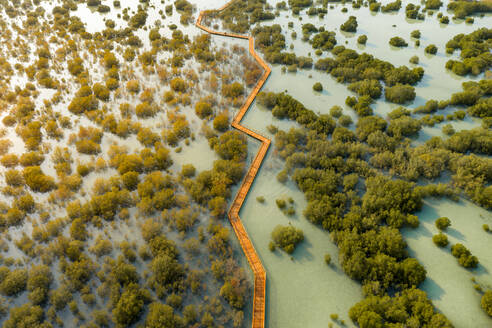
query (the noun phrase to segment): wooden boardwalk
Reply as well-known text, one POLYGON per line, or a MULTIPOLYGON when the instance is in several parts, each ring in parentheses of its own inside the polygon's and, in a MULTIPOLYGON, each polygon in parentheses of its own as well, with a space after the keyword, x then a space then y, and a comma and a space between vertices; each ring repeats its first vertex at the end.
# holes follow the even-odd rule
MULTIPOLYGON (((228 214, 230 222, 240 243, 244 253, 254 274, 254 290, 253 301, 252 328, 263 328, 265 324, 265 301, 266 279, 266 272, 256 251, 243 225, 239 216, 239 212, 267 152, 271 141, 267 138, 240 125, 240 122, 271 73, 271 69, 268 66, 257 54, 254 49, 254 38, 250 36, 214 31, 202 24, 202 19, 207 13, 214 12, 206 10, 201 12, 196 22, 196 26, 208 33, 222 36, 249 40, 249 52, 264 69, 263 74, 231 123, 232 127, 260 141, 261 147, 242 182, 241 186, 235 197, 228 214)), ((221 11, 236 0, 233 0, 215 11, 221 11)))

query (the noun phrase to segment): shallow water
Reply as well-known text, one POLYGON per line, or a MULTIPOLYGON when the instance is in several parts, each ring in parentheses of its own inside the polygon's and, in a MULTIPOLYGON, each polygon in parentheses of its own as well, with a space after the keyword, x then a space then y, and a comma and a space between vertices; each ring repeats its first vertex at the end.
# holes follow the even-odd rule
POLYGON ((240 215, 251 239, 267 271, 267 289, 266 326, 271 327, 298 327, 301 322, 307 327, 325 327, 330 320, 330 314, 335 313, 339 314, 340 318, 348 322, 347 313, 349 308, 362 297, 360 285, 346 276, 338 264, 338 251, 336 245, 330 241, 329 233, 313 225, 302 217, 302 210, 307 205, 303 195, 291 181, 283 185, 276 180, 276 176, 283 166, 280 161, 271 150, 263 164, 261 172, 257 177, 246 200, 246 204, 241 211, 240 215), (276 225, 285 225, 290 224, 304 231, 305 240, 298 246, 292 256, 285 253, 279 249, 272 253, 268 248, 270 234, 276 225), (293 198, 296 215, 288 216, 282 213, 275 204, 275 200, 281 198, 286 200, 289 196, 293 198), (332 263, 329 267, 324 261, 324 257, 328 252, 332 258, 332 263), (267 200, 262 204, 256 201, 257 196, 263 196, 267 200))
POLYGON ((410 255, 417 258, 425 267, 427 271, 427 278, 420 288, 426 291, 437 308, 443 312, 453 323, 457 327, 488 327, 492 326, 492 320, 481 308, 480 304, 481 294, 474 289, 472 280, 473 276, 478 283, 489 288, 492 286, 492 256, 490 250, 492 243, 492 234, 483 231, 482 224, 492 225, 492 213, 467 201, 455 202, 442 200, 430 199, 425 202, 423 209, 418 214, 420 221, 420 227, 416 229, 404 229, 403 234, 409 246, 410 255), (450 246, 457 243, 461 243, 470 250, 473 255, 477 256, 480 262, 478 269, 468 270, 460 266, 450 251, 450 246), (451 225, 445 232, 448 237, 450 245, 443 249, 434 245, 431 237, 439 232, 434 223, 436 219, 443 216, 448 217, 451 221, 451 225))
MULTIPOLYGON (((449 25, 440 24, 437 19, 437 12, 432 16, 426 16, 424 21, 406 19, 404 7, 411 1, 402 1, 402 7, 398 13, 371 13, 368 8, 353 9, 350 5, 330 4, 334 9, 329 8, 326 16, 322 19, 316 16, 310 17, 303 13, 298 17, 290 17, 287 11, 281 11, 279 16, 273 21, 265 22, 264 25, 281 24, 286 39, 287 51, 294 51, 296 55, 311 56, 315 62, 320 58, 332 55, 325 52, 319 57, 314 54, 314 50, 309 43, 302 41, 302 24, 311 23, 318 27, 324 26, 327 31, 336 31, 337 44, 356 50, 361 53, 365 52, 373 55, 377 58, 391 62, 395 66, 406 65, 410 67, 422 66, 425 71, 424 78, 415 86, 417 95, 415 101, 404 105, 412 108, 422 105, 428 100, 432 99, 441 100, 448 99, 452 93, 460 91, 462 82, 481 79, 484 75, 461 77, 445 69, 445 63, 450 59, 459 59, 459 50, 451 55, 445 53, 445 43, 458 33, 468 33, 483 27, 489 27, 492 21, 492 16, 475 17, 475 24, 466 24, 462 21, 451 20, 449 25), (356 33, 347 33, 339 30, 339 26, 347 20, 350 15, 357 16, 358 27, 356 33), (395 36, 402 36, 410 46, 403 48, 396 48, 388 44, 389 39, 395 36), (409 33, 417 29, 421 31, 420 46, 416 47, 409 33), (435 44, 438 48, 438 52, 435 56, 424 53, 425 47, 430 44, 435 44), (368 40, 365 46, 357 44, 357 37, 364 34, 368 36, 368 40), (410 64, 409 59, 413 56, 418 56, 421 62, 417 65, 410 64), (297 33, 297 38, 293 39, 291 35, 292 30, 297 33), (294 22, 294 28, 288 28, 288 22, 294 22), (347 13, 340 12, 343 7, 348 9, 347 13), (293 50, 289 50, 290 44, 294 46, 293 50)), ((356 95, 343 85, 338 83, 330 75, 311 70, 299 70, 297 74, 288 72, 279 79, 271 77, 265 88, 277 91, 287 90, 295 97, 299 99, 309 108, 317 112, 325 113, 334 105, 342 106, 348 113, 352 111, 345 104, 345 97, 356 95), (323 84, 324 90, 321 94, 313 92, 311 88, 314 83, 319 81, 323 84)), ((384 102, 384 96, 372 106, 376 113, 383 116, 400 105, 384 102)), ((443 1, 442 12, 452 18, 445 10, 448 1, 443 1)), ((279 1, 271 1, 272 6, 279 1)), ((480 124, 474 121, 474 127, 480 124)), ((391 1, 381 1, 386 3, 391 1)))
MULTIPOLYGON (((337 247, 329 240, 329 234, 308 222, 301 214, 306 204, 302 193, 289 181, 285 186, 276 181, 276 176, 283 164, 275 157, 273 144, 240 214, 246 228, 267 270, 267 327, 323 327, 330 321, 329 314, 337 313, 347 321, 347 310, 362 297, 360 285, 348 278, 338 266, 337 247), (289 223, 304 230, 305 240, 291 257, 278 250, 273 253, 268 250, 271 230, 278 224, 285 225, 289 223), (296 216, 287 218, 277 207, 274 199, 291 197, 295 200, 296 216), (332 267, 326 266, 323 257, 328 252, 332 257, 332 267), (254 199, 258 196, 265 196, 266 204, 260 204, 254 199)), ((480 18, 476 17, 473 25, 452 21, 447 26, 440 24, 435 16, 427 17, 425 21, 406 20, 404 8, 408 2, 403 2, 401 11, 396 14, 370 13, 368 8, 354 9, 347 5, 348 13, 341 13, 341 4, 335 4, 324 19, 310 18, 301 13, 302 21, 292 17, 286 18, 286 12, 281 12, 280 17, 264 25, 281 24, 286 35, 287 47, 293 42, 296 55, 307 55, 314 52, 310 45, 300 40, 302 36, 301 25, 310 22, 317 26, 324 25, 327 30, 336 30, 338 43, 359 51, 369 53, 394 64, 412 66, 407 60, 414 55, 420 56, 420 64, 425 70, 424 78, 416 87, 417 98, 412 104, 406 104, 410 109, 423 104, 430 99, 448 99, 452 93, 461 91, 461 82, 480 79, 483 75, 476 77, 459 77, 445 69, 446 60, 459 57, 459 52, 449 56, 444 53, 446 42, 458 33, 469 33, 474 30, 491 24, 491 16, 480 18), (357 16, 359 25, 357 33, 345 33, 341 35, 337 28, 351 15, 357 16), (398 49, 388 45, 390 37, 401 35, 409 44, 408 48, 398 49), (420 47, 416 48, 410 38, 410 32, 418 28, 422 34, 420 47), (432 56, 424 54, 424 48, 432 42, 438 47, 438 55, 432 56), (294 29, 299 37, 292 41, 287 24, 294 20, 294 29), (357 35, 368 35, 368 42, 366 46, 356 44, 357 35)), ((422 222, 420 229, 404 231, 411 255, 416 257, 426 268, 429 276, 422 286, 437 307, 458 327, 469 327, 471 322, 476 322, 476 327, 491 327, 492 321, 480 307, 480 294, 474 290, 470 277, 476 276, 478 281, 490 286, 492 282, 492 257, 490 253, 492 235, 486 234, 481 227, 485 220, 492 221, 491 213, 465 201, 459 203, 434 200, 428 201, 419 216, 422 222), (481 261, 480 269, 469 271, 459 266, 449 250, 443 251, 432 244, 433 220, 440 216, 448 216, 454 225, 448 232, 452 244, 460 239, 481 261)), ((300 70, 296 73, 281 73, 280 66, 274 66, 270 77, 263 90, 278 92, 286 91, 316 113, 327 113, 332 106, 338 105, 356 121, 356 114, 345 105, 345 97, 355 95, 342 84, 337 83, 330 75, 314 70, 300 70), (324 91, 320 93, 312 91, 312 85, 319 80, 323 85, 324 91)), ((255 103, 242 121, 244 125, 270 137, 266 128, 270 123, 282 129, 298 126, 294 122, 275 119, 268 110, 255 103)), ((436 135, 442 136, 441 128, 445 124, 451 124, 456 131, 480 126, 480 121, 467 117, 462 121, 450 121, 423 128, 416 143, 420 143, 436 135)), ((376 114, 384 117, 398 105, 379 100, 372 106, 376 114)), ((446 115, 456 110, 452 108, 436 113, 446 115)), ((446 1, 440 10, 445 11, 446 1)))
MULTIPOLYGON (((202 121, 196 117, 192 106, 181 106, 180 113, 186 116, 192 131, 197 137, 188 147, 183 140, 179 145, 183 148, 181 152, 175 152, 176 148, 171 149, 171 154, 174 164, 169 170, 175 177, 183 164, 192 163, 200 171, 211 169, 214 161, 217 157, 200 131, 202 121)), ((69 147, 72 152, 72 170, 80 163, 92 163, 99 157, 108 160, 107 150, 113 144, 124 146, 131 152, 139 152, 143 147, 134 134, 125 139, 106 133, 101 142, 102 153, 97 156, 78 154, 68 140, 71 132, 77 133, 79 126, 91 126, 95 125, 84 116, 72 120, 73 127, 64 130, 64 137, 59 140, 44 139, 46 145, 53 149, 57 146, 69 147)), ((136 215, 136 208, 131 208, 129 220, 110 223, 105 223, 104 233, 113 243, 113 259, 122 253, 117 248, 117 244, 122 241, 134 242, 138 246, 143 244, 138 225, 141 224, 142 218, 136 215)), ((95 32, 104 29, 104 19, 116 19, 117 26, 126 25, 123 20, 116 17, 117 13, 121 13, 121 9, 115 10, 110 2, 111 13, 101 14, 90 9, 84 4, 79 4, 77 11, 70 13, 74 16, 78 16, 86 23, 88 31, 95 32)), ((13 227, 8 231, 13 240, 4 242, 10 246, 9 250, 2 253, 2 257, 11 257, 21 259, 26 257, 22 251, 14 245, 14 241, 20 238, 24 232, 31 236, 34 224, 38 221, 38 213, 31 215, 32 223, 27 221, 20 227, 13 227)), ((92 173, 83 179, 81 191, 76 197, 83 202, 89 199, 95 180, 112 176, 117 172, 113 169, 106 169, 92 173)), ((142 75, 138 68, 132 67, 135 63, 127 64, 122 61, 122 71, 128 72, 127 68, 136 69, 133 73, 147 86, 156 87, 155 98, 159 99, 164 88, 155 75, 142 75)), ((152 118, 137 120, 144 126, 152 128, 154 132, 160 133, 163 126, 170 127, 165 113, 170 110, 169 106, 162 105, 162 111, 152 118)), ((171 37, 171 30, 166 26, 175 22, 185 33, 193 36, 203 33, 192 23, 182 28, 179 22, 180 14, 173 10, 173 16, 165 21, 161 33, 167 37, 171 37)), ((67 92, 60 103, 53 106, 53 111, 74 118, 67 108, 71 93, 77 87, 75 83, 71 83, 71 76, 59 74, 57 78, 67 78, 67 92)), ((48 194, 33 193, 33 196, 38 204, 51 214, 52 218, 66 216, 65 209, 46 201, 48 194)), ((24 143, 11 128, 5 137, 14 142, 9 152, 19 155, 26 151, 24 143)), ((112 96, 108 106, 118 115, 116 109, 120 102, 127 101, 135 105, 138 101, 136 97, 124 93, 123 99, 112 96)), ((238 59, 240 55, 234 54, 229 62, 222 65, 223 71, 232 73, 241 69, 238 59)), ((218 294, 221 284, 214 281, 205 281, 206 285, 203 296, 212 296, 218 294)), ((232 242, 236 260, 242 268, 249 268, 236 240, 232 242)), ((56 175, 49 151, 47 150, 46 159, 41 166, 44 172, 52 176, 56 175)), ((60 316, 68 327, 80 326, 73 320, 73 316, 68 309, 60 312, 60 316)), ((36 101, 36 107, 42 108, 44 99, 51 98, 54 92, 40 87, 40 96, 36 101)), ((95 81, 103 80, 104 69, 100 68, 94 59, 91 73, 95 81)), ((231 55, 230 45, 236 41, 223 39, 214 44, 215 49, 224 48, 231 55)), ((89 319, 92 309, 82 303, 79 296, 75 296, 81 312, 89 319)), ((208 257, 202 254, 205 260, 187 261, 199 269, 208 269, 207 265, 208 257)), ((243 326, 250 326, 251 304, 247 304, 244 309, 245 313, 243 326)), ((176 231, 166 232, 167 237, 177 242, 181 247, 183 240, 176 231)), ((27 303, 27 291, 13 301, 9 300, 15 306, 27 303)), ((148 49, 148 29, 139 29, 138 34, 148 49)), ((55 260, 53 267, 55 278, 54 288, 59 286, 60 271, 55 260)), ((146 27, 152 27, 158 17, 153 10, 149 10, 149 17, 146 27)), ((129 7, 134 11, 140 3, 134 1, 124 0, 121 8, 129 7)), ((103 235, 103 230, 90 227, 90 233, 95 235, 87 242, 88 246, 92 246, 97 230, 103 235)), ((196 88, 192 104, 200 97, 209 93, 196 88)), ((142 277, 146 267, 142 261, 138 260, 135 264, 142 277)), ((49 14, 58 1, 48 3, 44 1, 43 5, 49 14)), ((27 80, 23 77, 13 79, 12 84, 23 86, 27 80)), ((199 6, 211 7, 217 5, 211 1, 200 1, 199 6)), ((193 68, 197 71, 198 64, 186 62, 186 68, 193 68)), ((208 218, 202 213, 199 219, 204 221, 203 226, 207 225, 208 218)), ((220 105, 215 110, 220 111, 224 109, 224 101, 219 101, 220 105)), ((207 73, 198 74, 200 80, 204 82, 207 73)), ((157 6, 161 1, 151 0, 151 5, 157 6)), ((8 111, 4 110, 0 119, 7 115, 8 111)), ((7 317, 1 316, 0 326, 7 317)), ((12 202, 12 197, 7 197, 6 202, 12 202)), ((252 286, 251 274, 247 278, 252 286)), ((104 304, 98 304, 98 308, 104 308, 104 304)), ((195 304, 201 301, 197 299, 192 300, 195 304)), ((95 255, 90 255, 96 263, 95 255)), ((165 59, 166 54, 158 59, 165 59)), ((26 259, 26 266, 31 263, 26 259)), ((233 326, 230 322, 225 326, 233 326)), ((243 75, 241 71, 237 76, 243 75)), ((82 57, 85 52, 81 51, 82 57)), ((2 172, 6 169, 2 167, 2 172)))
MULTIPOLYGON (((273 145, 251 190, 240 215, 267 271, 267 302, 266 325, 270 327, 326 327, 330 314, 336 313, 350 325, 347 315, 348 309, 362 297, 360 285, 347 277, 338 265, 338 249, 331 241, 327 232, 313 225, 303 218, 302 211, 306 205, 303 194, 290 181, 284 185, 277 182, 276 177, 283 165, 275 155, 273 145), (277 224, 285 225, 289 223, 305 231, 305 238, 292 257, 278 250, 272 254, 269 250, 270 233, 277 224), (293 197, 297 214, 291 217, 284 215, 276 206, 275 199, 293 197), (326 252, 332 256, 332 264, 328 267, 323 260, 326 252), (267 201, 262 205, 254 199, 263 195, 267 201)), ((432 200, 427 202, 419 216, 422 222, 420 229, 403 231, 412 256, 418 258, 428 271, 428 278, 422 286, 438 308, 458 327, 468 327, 472 320, 480 327, 490 327, 492 322, 479 307, 480 298, 469 278, 476 276, 480 283, 491 285, 492 258, 489 253, 492 235, 484 232, 480 226, 486 222, 492 226, 491 214, 468 202, 456 203, 432 200), (439 216, 448 216, 453 224, 448 233, 451 243, 462 242, 481 260, 481 268, 472 271, 461 268, 448 250, 441 250, 433 245, 431 238, 436 231, 432 221, 439 216)), ((472 79, 459 77, 445 70, 444 65, 449 58, 458 58, 458 53, 451 56, 444 54, 444 44, 455 34, 466 33, 491 24, 491 17, 477 18, 474 25, 452 22, 447 26, 440 25, 434 16, 422 21, 405 20, 404 6, 409 2, 404 2, 398 14, 370 13, 367 8, 353 9, 349 5, 347 14, 341 12, 342 5, 334 4, 324 19, 302 15, 302 22, 295 17, 286 18, 285 10, 275 21, 266 24, 280 23, 286 33, 287 46, 294 44, 294 50, 299 56, 314 52, 310 45, 302 41, 301 25, 308 22, 337 31, 338 44, 345 44, 350 48, 367 52, 396 65, 407 65, 411 56, 418 55, 425 72, 424 79, 416 86, 417 98, 409 107, 415 107, 430 99, 445 99, 461 89, 461 82, 472 79), (357 34, 339 33, 339 26, 351 15, 357 16, 359 25, 357 34), (397 34, 409 42, 408 48, 396 49, 388 46, 388 40, 397 34), (414 28, 422 31, 421 47, 415 48, 409 35, 414 28), (436 44, 440 52, 435 56, 424 55, 424 47, 431 43, 436 44), (287 24, 292 20, 299 39, 292 40, 287 24), (362 34, 369 36, 367 46, 361 46, 356 43, 357 37, 362 34)), ((338 105, 356 121, 355 113, 345 105, 345 97, 355 95, 327 74, 313 70, 300 70, 296 73, 281 73, 280 67, 273 67, 272 73, 264 88, 275 92, 286 91, 315 112, 326 113, 334 105, 338 105), (313 92, 312 85, 318 80, 324 85, 324 92, 313 92)), ((182 164, 193 163, 199 172, 210 168, 216 157, 203 136, 197 134, 197 139, 179 153, 172 153, 174 164, 172 170, 179 171, 182 164)), ((296 127, 296 123, 275 119, 269 111, 254 104, 243 120, 244 125, 271 137, 265 128, 272 123, 282 129, 296 127)), ((114 19, 118 25, 126 23, 115 15, 122 10, 114 10, 112 3, 108 2, 112 9, 109 14, 99 14, 81 4, 75 14, 87 23, 88 32, 104 30, 104 19, 114 19)), ((191 0, 199 10, 218 8, 228 0, 191 0)), ((169 38, 171 31, 167 26, 173 23, 179 24, 179 14, 173 9, 173 15, 162 21, 162 34, 169 38)), ((424 128, 417 142, 422 142, 434 135, 441 135, 441 128, 446 122, 431 128, 424 128)), ((373 107, 376 113, 383 116, 398 106, 380 100, 373 107)), ((456 130, 467 129, 477 126, 479 122, 468 117, 463 121, 450 122, 456 130)), ((192 23, 181 29, 191 36, 203 33, 192 23)), ((258 148, 256 141, 250 140, 248 162, 255 155, 258 148)), ((216 44, 240 43, 228 38, 214 37, 216 44)), ((139 2, 122 1, 122 6, 136 10, 139 2)), ((148 31, 139 30, 138 34, 148 46, 148 31)), ((133 139, 119 142, 135 147, 141 146, 133 139)), ((148 17, 147 26, 153 26, 159 15, 148 17)), ((250 312, 250 307, 245 312, 245 326, 249 326, 250 312)), ((160 1, 150 0, 150 5, 160 7, 160 1)), ((242 267, 248 267, 245 258, 241 255, 242 267)), ((123 228, 120 234, 131 234, 131 230, 123 228)), ((87 180, 84 185, 88 190, 93 181, 87 180)), ((192 130, 197 131, 199 124, 191 123, 192 130)), ((16 148, 16 154, 24 150, 16 148)), ((240 248, 235 241, 236 252, 240 248)), ((273 6, 278 1, 269 1, 273 6)))
POLYGON ((173 160, 173 165, 172 169, 177 172, 180 171, 182 166, 186 164, 192 164, 196 168, 197 172, 212 169, 214 160, 218 159, 218 157, 214 151, 209 147, 208 141, 204 136, 200 136, 193 142, 189 146, 185 146, 181 152, 172 154, 173 160))

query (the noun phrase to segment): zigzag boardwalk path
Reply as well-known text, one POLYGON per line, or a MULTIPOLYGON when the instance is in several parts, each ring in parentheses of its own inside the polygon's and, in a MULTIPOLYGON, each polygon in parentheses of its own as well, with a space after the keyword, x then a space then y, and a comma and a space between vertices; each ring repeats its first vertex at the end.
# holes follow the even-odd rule
MULTIPOLYGON (((214 31, 202 25, 202 17, 211 11, 201 11, 197 20, 196 26, 208 33, 216 35, 249 40, 249 52, 264 69, 264 73, 233 120, 231 126, 240 131, 260 141, 261 147, 249 169, 233 202, 228 214, 230 222, 245 254, 248 260, 250 266, 254 274, 254 290, 253 303, 252 328, 263 328, 265 321, 265 303, 266 273, 260 259, 243 225, 239 216, 240 207, 241 208, 257 173, 268 150, 271 141, 267 138, 240 125, 241 120, 247 111, 270 74, 271 70, 268 66, 256 53, 254 49, 254 41, 253 37, 229 33, 214 31)), ((231 4, 233 0, 216 11, 221 11, 231 4)))

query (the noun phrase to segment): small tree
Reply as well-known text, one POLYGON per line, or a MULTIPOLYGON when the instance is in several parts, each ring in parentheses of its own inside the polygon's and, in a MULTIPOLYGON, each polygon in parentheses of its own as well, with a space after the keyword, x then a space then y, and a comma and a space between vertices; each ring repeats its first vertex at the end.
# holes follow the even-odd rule
POLYGON ((347 32, 356 32, 358 24, 355 16, 350 16, 347 21, 340 26, 340 30, 347 32))
POLYGON ((437 48, 434 44, 432 44, 428 45, 425 49, 425 53, 432 54, 436 54, 438 49, 437 48))
POLYGON ((434 235, 432 239, 435 245, 436 245, 439 247, 445 247, 447 246, 449 242, 447 237, 445 234, 441 233, 434 235))
POLYGON ((319 92, 323 91, 323 87, 321 83, 320 82, 316 82, 313 86, 313 90, 319 92))
POLYGON ((32 266, 27 282, 27 290, 30 291, 29 298, 33 304, 41 304, 45 302, 47 298, 50 286, 53 280, 53 276, 48 266, 41 264, 42 265, 32 266))
POLYGON ((145 328, 175 327, 183 327, 184 323, 181 317, 174 313, 174 308, 168 305, 156 302, 151 304, 150 305, 149 313, 145 321, 145 328))
POLYGON ((135 322, 138 321, 144 309, 144 304, 149 300, 150 296, 148 291, 139 288, 137 284, 129 284, 126 288, 119 299, 113 311, 113 315, 115 319, 117 324, 124 326, 130 325, 135 322))
POLYGON ((365 45, 367 41, 368 37, 366 35, 362 35, 358 37, 357 42, 360 44, 365 45))
POLYGON ((110 69, 119 65, 119 62, 115 55, 112 52, 106 51, 103 58, 105 68, 108 69, 110 69))
POLYGON ((229 117, 227 113, 225 112, 223 112, 218 115, 215 118, 213 122, 214 129, 218 130, 216 131, 224 132, 228 129, 229 125, 229 117))
POLYGON ((273 242, 282 249, 289 254, 293 252, 298 243, 302 242, 304 239, 303 231, 294 227, 290 225, 288 226, 283 226, 279 225, 272 231, 271 235, 273 242))
POLYGON ((444 230, 450 226, 451 225, 451 221, 446 217, 439 217, 435 222, 435 226, 440 230, 444 230))
POLYGON ((196 115, 202 119, 203 119, 211 115, 213 112, 212 106, 207 102, 203 101, 200 101, 196 103, 195 107, 195 111, 196 115))
POLYGON ((395 47, 407 47, 408 45, 408 43, 402 38, 397 36, 390 38, 389 44, 395 47))
POLYGON ((39 306, 34 306, 28 303, 18 307, 11 308, 10 312, 9 319, 3 323, 3 328, 18 328, 22 327, 43 328, 52 328, 52 325, 49 323, 44 321, 44 316, 43 309, 39 306))

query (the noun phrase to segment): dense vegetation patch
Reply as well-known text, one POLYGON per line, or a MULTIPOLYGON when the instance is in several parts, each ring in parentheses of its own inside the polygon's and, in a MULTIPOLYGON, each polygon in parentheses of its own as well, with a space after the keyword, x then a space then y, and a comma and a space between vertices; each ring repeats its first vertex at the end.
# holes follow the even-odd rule
MULTIPOLYGON (((261 93, 258 97, 259 103, 271 109, 273 116, 298 120, 305 128, 276 132, 275 143, 279 156, 285 160, 285 170, 305 195, 308 204, 303 214, 310 221, 330 231, 339 248, 341 265, 345 272, 352 278, 361 281, 366 298, 351 309, 350 315, 361 327, 376 322, 406 324, 409 317, 419 321, 419 325, 434 324, 445 327, 452 326, 445 317, 433 310, 433 305, 422 291, 415 289, 425 279, 426 271, 416 260, 408 257, 405 243, 399 231, 402 226, 416 227, 419 223, 417 217, 411 213, 421 209, 423 197, 436 196, 455 197, 456 188, 463 188, 467 183, 459 171, 466 170, 468 161, 491 161, 471 155, 461 155, 447 149, 445 141, 434 139, 421 146, 413 147, 398 142, 407 136, 415 135, 420 129, 419 121, 411 117, 409 111, 401 108, 390 113, 389 125, 385 119, 370 114, 359 119, 355 133, 345 128, 338 126, 328 132, 316 129, 315 121, 325 121, 322 115, 313 115, 308 126, 302 123, 300 113, 309 113, 298 101, 285 94, 261 93), (422 176, 432 180, 440 175, 444 167, 453 172, 454 186, 434 185, 417 186, 410 181, 422 176), (401 309, 405 315, 396 317, 389 314, 387 309, 395 307, 405 298, 411 298, 420 307, 430 308, 426 315, 406 307, 401 309), (379 170, 388 171, 399 178, 391 179, 381 174, 379 170), (331 140, 325 137, 332 135, 331 140), (382 309, 380 304, 386 304, 382 309)), ((460 264, 471 268, 478 263, 470 253, 455 245, 453 249, 460 264)), ((432 239, 442 248, 448 244, 447 237, 441 233, 432 239)), ((438 224, 443 228, 447 225, 441 218, 438 224)))
POLYGON ((492 39, 492 29, 483 28, 475 31, 469 34, 458 34, 446 43, 446 52, 451 53, 458 49, 461 50, 460 55, 462 61, 450 60, 446 63, 446 68, 452 70, 455 74, 463 76, 468 74, 477 75, 492 67, 492 54, 490 51, 492 47, 489 40, 492 39))
POLYGON ((287 253, 289 254, 293 253, 297 245, 304 240, 304 236, 302 230, 296 228, 290 225, 288 226, 283 226, 277 225, 274 229, 271 234, 272 241, 279 247, 287 253))
POLYGON ((463 19, 467 16, 474 14, 483 13, 488 13, 492 12, 492 5, 490 2, 481 0, 482 1, 475 1, 471 2, 467 1, 460 0, 454 1, 449 2, 447 8, 453 11, 456 18, 460 18, 463 19))
POLYGON ((263 72, 243 47, 237 45, 217 46, 208 34, 187 35, 179 29, 190 22, 195 9, 187 0, 177 0, 158 9, 143 1, 132 9, 117 1, 61 1, 49 5, 43 2, 1 3, 0 34, 0 45, 9 44, 12 56, 0 58, 0 103, 4 113, 0 130, 0 160, 2 167, 0 214, 0 295, 0 318, 4 327, 107 327, 140 326, 145 327, 242 326, 243 310, 250 297, 250 284, 233 251, 231 229, 224 221, 232 186, 242 179, 247 151, 246 138, 237 132, 228 131, 230 118, 228 108, 240 106, 263 72), (199 137, 209 144, 210 167, 198 171, 193 165, 175 161, 174 153, 189 151, 199 137), (89 32, 76 10, 87 6, 94 7, 87 13, 89 21, 105 17, 99 32, 89 32), (178 24, 165 24, 178 15, 178 24), (9 77, 18 74, 16 82, 9 77), (10 42, 14 34, 17 42, 10 42))
POLYGON ((233 3, 224 10, 219 12, 216 16, 223 21, 224 27, 234 32, 243 33, 249 30, 250 26, 258 22, 272 19, 276 16, 273 13, 268 11, 269 7, 265 0, 249 0, 245 1, 237 1, 233 3))

